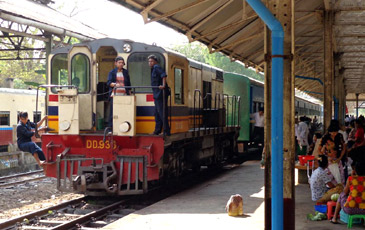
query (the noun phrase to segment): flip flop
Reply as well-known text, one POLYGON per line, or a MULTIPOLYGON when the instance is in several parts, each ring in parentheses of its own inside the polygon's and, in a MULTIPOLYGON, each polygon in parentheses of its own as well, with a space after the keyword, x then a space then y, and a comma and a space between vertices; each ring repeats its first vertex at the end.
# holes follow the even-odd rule
POLYGON ((333 224, 339 224, 339 222, 335 221, 334 222, 331 218, 330 222, 333 224))

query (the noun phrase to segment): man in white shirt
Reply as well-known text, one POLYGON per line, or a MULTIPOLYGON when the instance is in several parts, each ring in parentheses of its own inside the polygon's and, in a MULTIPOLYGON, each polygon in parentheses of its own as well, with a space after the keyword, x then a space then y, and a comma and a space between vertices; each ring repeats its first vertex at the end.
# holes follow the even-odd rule
POLYGON ((308 138, 309 131, 308 126, 305 122, 306 118, 304 117, 300 117, 300 122, 297 129, 298 131, 297 136, 298 134, 297 139, 299 143, 298 155, 305 155, 307 154, 308 138))
POLYGON ((254 119, 254 130, 252 136, 252 140, 257 142, 263 144, 264 140, 264 108, 260 107, 259 112, 254 113, 249 116, 254 119))

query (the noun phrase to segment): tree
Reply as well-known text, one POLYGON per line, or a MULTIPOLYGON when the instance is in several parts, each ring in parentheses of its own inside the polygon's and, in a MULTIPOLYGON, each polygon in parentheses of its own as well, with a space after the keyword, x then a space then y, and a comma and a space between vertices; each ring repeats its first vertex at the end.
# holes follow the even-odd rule
POLYGON ((218 52, 210 54, 208 48, 204 45, 199 42, 188 43, 190 44, 178 45, 170 48, 172 49, 187 56, 187 57, 197 61, 211 65, 216 67, 222 69, 227 72, 232 72, 245 75, 252 78, 262 81, 264 80, 264 76, 251 69, 246 68, 244 65, 236 61, 232 62, 229 57, 223 54, 218 52))

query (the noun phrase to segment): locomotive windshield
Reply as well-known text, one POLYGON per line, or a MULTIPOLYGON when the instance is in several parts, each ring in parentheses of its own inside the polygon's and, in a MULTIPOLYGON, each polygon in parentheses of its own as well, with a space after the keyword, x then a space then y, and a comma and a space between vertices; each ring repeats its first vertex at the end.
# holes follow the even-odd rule
MULTIPOLYGON (((57 54, 52 58, 51 71, 51 84, 58 85, 68 85, 68 64, 67 55, 66 53, 64 54, 57 54)), ((56 93, 56 89, 54 88, 52 88, 52 92, 55 93, 56 93)))
POLYGON ((90 70, 89 65, 89 59, 86 55, 82 54, 77 54, 72 58, 71 67, 71 84, 77 86, 78 88, 78 92, 81 93, 85 93, 89 92, 90 88, 90 82, 89 84, 90 79, 90 75, 89 70, 90 70))
MULTIPOLYGON (((162 54, 158 53, 134 53, 129 56, 128 61, 128 70, 131 77, 131 82, 132 86, 150 86, 151 84, 151 70, 148 64, 148 59, 147 61, 148 56, 153 54, 154 55, 159 59, 159 63, 162 68, 165 68, 165 60, 162 54)), ((137 92, 152 92, 152 89, 136 89, 137 92)))
MULTIPOLYGON (((69 82, 68 73, 68 54, 64 53, 65 54, 57 54, 52 58, 51 67, 51 84, 60 85, 69 85, 71 84, 77 86, 79 93, 86 93, 90 91, 90 68, 89 59, 86 55, 82 54, 77 54, 72 58, 71 65, 71 82, 69 82)), ((55 88, 51 88, 53 93, 57 93, 55 88)))

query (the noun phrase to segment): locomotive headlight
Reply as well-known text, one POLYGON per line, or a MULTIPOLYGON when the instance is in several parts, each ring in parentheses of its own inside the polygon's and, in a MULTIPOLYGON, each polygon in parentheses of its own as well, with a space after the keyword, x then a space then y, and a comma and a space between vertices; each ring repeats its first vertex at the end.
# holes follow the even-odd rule
POLYGON ((125 43, 123 46, 123 51, 127 53, 131 52, 132 48, 130 44, 129 43, 125 43))
POLYGON ((69 121, 62 121, 61 123, 60 121, 59 127, 61 130, 66 131, 70 128, 71 124, 69 121))
POLYGON ((131 128, 131 126, 129 122, 126 121, 124 122, 121 124, 120 124, 119 128, 120 132, 124 132, 124 133, 129 131, 131 128))

